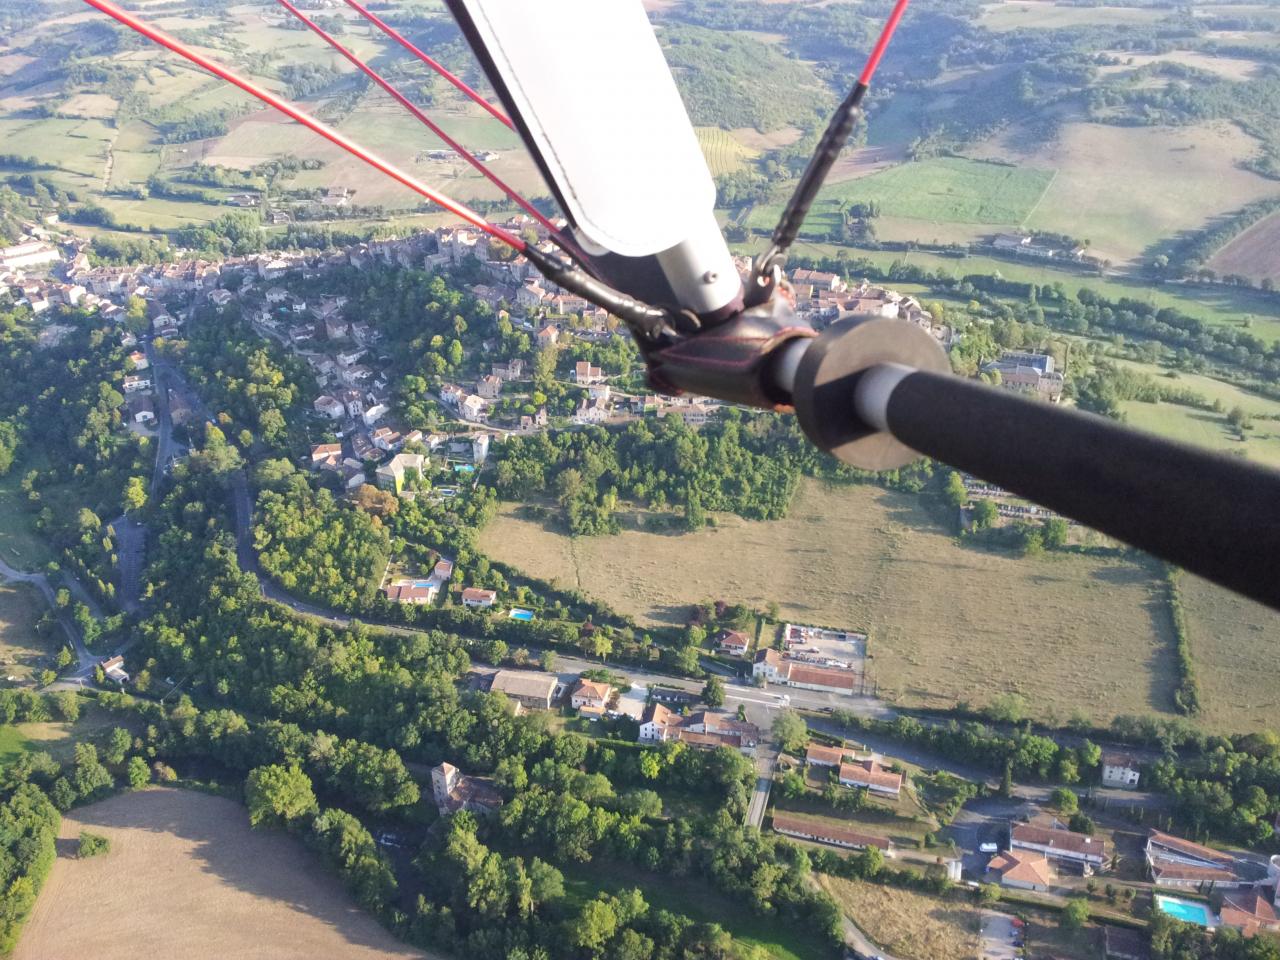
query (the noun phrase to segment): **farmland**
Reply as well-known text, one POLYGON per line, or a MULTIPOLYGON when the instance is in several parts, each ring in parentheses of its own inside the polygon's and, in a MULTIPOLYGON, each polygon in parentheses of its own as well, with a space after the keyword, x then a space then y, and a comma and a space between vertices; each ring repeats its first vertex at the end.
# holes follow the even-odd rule
MULTIPOLYGON (((885 268, 896 262, 912 264, 957 278, 977 274, 998 275, 1008 280, 1042 285, 1060 283, 1071 293, 1087 289, 1109 299, 1131 298, 1163 308, 1171 307, 1211 324, 1237 326, 1249 323, 1249 333, 1266 342, 1280 341, 1280 320, 1276 318, 1275 300, 1260 292, 1222 285, 1196 287, 1172 284, 1155 286, 1113 277, 1101 277, 1077 271, 1059 269, 1042 264, 980 256, 950 257, 922 251, 896 252, 851 250, 833 245, 801 241, 794 246, 797 256, 834 257, 842 248, 850 258, 864 259, 885 268)), ((758 242, 736 245, 741 252, 756 253, 762 245, 758 242)))
MULTIPOLYGON (((851 203, 875 201, 881 205, 882 215, 915 221, 1018 225, 1030 213, 1053 178, 1053 171, 1008 166, 1001 164, 947 157, 902 165, 852 181, 829 185, 818 196, 806 231, 822 235, 840 226, 840 211, 851 203)), ((750 227, 766 229, 776 221, 781 208, 771 204, 754 208, 748 222, 750 227)))
POLYGON ((51 665, 52 649, 36 632, 36 624, 46 609, 44 599, 32 585, 3 583, 0 587, 0 677, 16 677, 18 683, 29 684, 40 670, 51 665))
POLYGON ((1003 31, 1019 29, 1059 29, 1089 25, 1119 25, 1152 23, 1166 15, 1164 11, 1154 7, 1126 7, 1122 6, 1082 7, 1071 5, 1059 5, 1049 0, 1006 0, 984 6, 980 24, 992 30, 1003 31))
POLYGON ((932 960, 943 957, 959 960, 972 960, 980 955, 977 931, 978 912, 969 905, 944 901, 908 890, 823 875, 819 882, 835 899, 847 915, 869 936, 892 953, 907 960, 932 960))
POLYGON ((1128 561, 1066 555, 1019 558, 959 546, 918 498, 862 486, 829 488, 806 480, 785 519, 764 523, 719 516, 716 528, 680 536, 638 530, 633 518, 619 537, 571 539, 521 515, 520 507, 508 505, 481 537, 481 547, 497 559, 568 586, 578 587, 647 624, 682 623, 689 604, 714 597, 760 607, 777 600, 784 617, 870 630, 872 670, 882 694, 902 704, 942 706, 964 701, 979 705, 1004 692, 1021 692, 1045 715, 1065 719, 1077 708, 1105 721, 1118 712, 1169 711, 1173 679, 1167 621, 1152 570, 1128 561))
POLYGON ((109 855, 81 861, 64 852, 56 861, 15 952, 15 960, 37 960, 57 956, 120 960, 142 956, 307 958, 333 956, 358 959, 424 956, 400 943, 356 907, 329 872, 318 868, 308 852, 286 834, 250 830, 246 810, 230 800, 192 791, 153 789, 108 799, 64 815, 59 850, 70 850, 80 830, 90 830, 112 841, 109 855))
POLYGON ((1280 636, 1280 614, 1267 608, 1194 577, 1184 576, 1181 580, 1181 593, 1204 704, 1203 722, 1214 730, 1223 733, 1275 727, 1280 710, 1280 685, 1276 681, 1276 638, 1280 636))
POLYGON ((1248 228, 1218 251, 1207 265, 1221 274, 1239 274, 1258 281, 1265 279, 1280 280, 1280 213, 1275 213, 1248 228))
POLYGON ((713 176, 734 173, 744 168, 748 162, 758 156, 758 151, 749 147, 731 133, 716 127, 700 127, 695 130, 698 140, 713 176))
POLYGON ((1127 422, 1131 425, 1172 439, 1222 452, 1240 455, 1274 467, 1280 467, 1280 422, 1273 420, 1257 420, 1242 440, 1223 414, 1169 403, 1154 404, 1129 401, 1121 404, 1127 422))

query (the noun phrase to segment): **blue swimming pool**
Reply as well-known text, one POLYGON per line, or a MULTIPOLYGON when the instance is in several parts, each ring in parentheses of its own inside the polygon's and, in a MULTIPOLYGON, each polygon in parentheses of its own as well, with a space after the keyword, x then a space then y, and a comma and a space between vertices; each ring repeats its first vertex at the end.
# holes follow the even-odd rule
POLYGON ((413 586, 423 589, 429 588, 434 585, 432 581, 428 580, 417 580, 419 581, 414 581, 413 586))
POLYGON ((532 611, 526 609, 514 608, 509 613, 509 618, 526 622, 530 622, 534 619, 534 615, 532 611))
POLYGON ((471 474, 475 472, 475 466, 468 464, 455 464, 453 468, 456 474, 471 474))
POLYGON ((1206 928, 1212 926, 1212 919, 1208 907, 1203 904, 1157 895, 1155 898, 1156 904, 1161 911, 1181 921, 1201 926, 1206 928))

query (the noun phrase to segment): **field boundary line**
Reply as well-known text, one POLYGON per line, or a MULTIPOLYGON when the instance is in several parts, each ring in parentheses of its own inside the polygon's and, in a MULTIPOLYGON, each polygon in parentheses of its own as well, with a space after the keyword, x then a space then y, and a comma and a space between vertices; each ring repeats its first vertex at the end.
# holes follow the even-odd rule
POLYGON ((1045 197, 1056 181, 1061 168, 1055 168, 1050 180, 1045 186, 1036 202, 1024 217, 1020 225, 1024 229, 1026 229, 1026 225, 1042 203, 1045 197))

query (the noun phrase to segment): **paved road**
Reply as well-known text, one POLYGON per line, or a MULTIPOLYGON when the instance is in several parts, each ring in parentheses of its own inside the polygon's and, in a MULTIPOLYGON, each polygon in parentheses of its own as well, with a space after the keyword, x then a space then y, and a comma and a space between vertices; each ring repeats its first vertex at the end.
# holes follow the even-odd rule
POLYGON ((758 829, 762 827, 773 780, 773 775, 779 753, 772 743, 763 744, 759 747, 756 761, 758 776, 750 798, 745 824, 758 829))
POLYGON ((1015 960, 1022 953, 1013 943, 1023 941, 1015 925, 1015 918, 1010 915, 984 909, 981 913, 981 947, 983 960, 1015 960))

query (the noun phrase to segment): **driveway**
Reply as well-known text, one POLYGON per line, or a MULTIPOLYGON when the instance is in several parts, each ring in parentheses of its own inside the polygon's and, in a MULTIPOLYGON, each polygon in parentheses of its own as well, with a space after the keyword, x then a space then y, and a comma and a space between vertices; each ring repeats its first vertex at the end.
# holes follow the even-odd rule
POLYGON ((980 940, 981 956, 986 960, 1014 960, 1021 955, 1020 949, 1014 946, 1014 942, 1020 942, 1022 937, 1012 916, 994 911, 984 910, 980 913, 982 922, 980 940))

